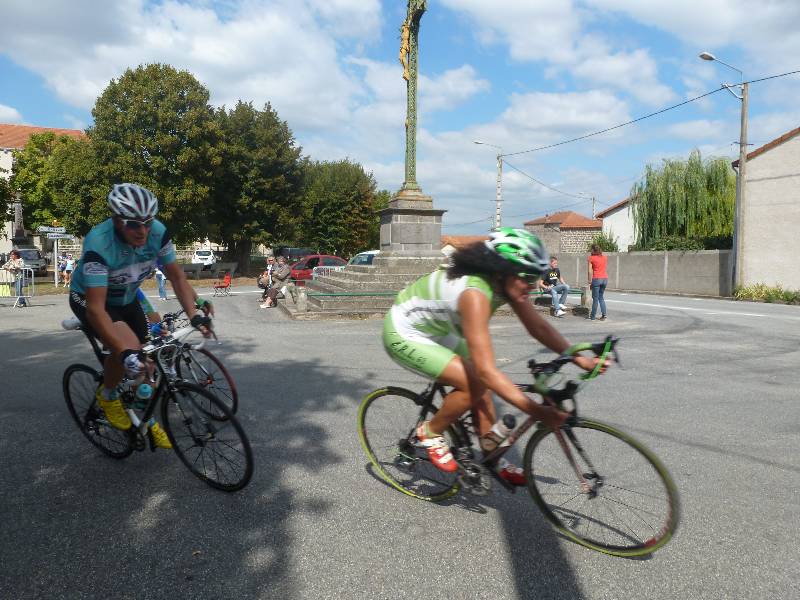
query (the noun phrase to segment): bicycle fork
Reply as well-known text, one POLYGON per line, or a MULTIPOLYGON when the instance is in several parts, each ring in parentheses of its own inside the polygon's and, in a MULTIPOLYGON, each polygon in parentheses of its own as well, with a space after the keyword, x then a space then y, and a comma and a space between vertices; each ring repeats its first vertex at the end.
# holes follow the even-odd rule
POLYGON ((592 498, 596 497, 599 489, 603 483, 603 479, 597 474, 596 470, 578 441, 570 426, 565 426, 562 430, 556 431, 554 433, 565 455, 577 477, 582 493, 588 494, 592 498), (569 439, 570 442, 590 470, 590 473, 583 473, 568 442, 565 437, 569 439), (591 485, 587 480, 587 478, 595 480, 595 484, 591 485))

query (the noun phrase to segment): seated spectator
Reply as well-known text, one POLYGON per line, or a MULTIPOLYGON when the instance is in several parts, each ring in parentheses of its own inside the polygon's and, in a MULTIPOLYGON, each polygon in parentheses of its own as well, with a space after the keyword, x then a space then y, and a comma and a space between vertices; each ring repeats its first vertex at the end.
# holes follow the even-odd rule
POLYGON ((23 293, 23 270, 25 267, 24 262, 20 254, 17 250, 11 250, 8 261, 3 264, 2 269, 9 271, 14 276, 15 284, 15 293, 18 299, 14 306, 22 307, 27 306, 27 303, 23 293))
POLYGON ((273 284, 272 273, 275 268, 275 260, 273 256, 269 256, 267 259, 267 264, 265 269, 257 280, 259 288, 263 289, 263 293, 259 300, 260 304, 265 302, 269 291, 273 284))
POLYGON ((277 261, 277 265, 271 272, 271 277, 272 285, 266 292, 266 297, 265 302, 260 305, 260 308, 267 308, 276 306, 277 294, 282 293, 291 275, 291 268, 286 263, 285 257, 279 256, 277 261))
POLYGON ((541 288, 550 292, 552 299, 552 307, 555 312, 555 316, 559 317, 565 314, 567 297, 570 289, 569 285, 565 282, 558 266, 558 260, 556 256, 550 257, 550 268, 544 274, 540 284, 541 288))

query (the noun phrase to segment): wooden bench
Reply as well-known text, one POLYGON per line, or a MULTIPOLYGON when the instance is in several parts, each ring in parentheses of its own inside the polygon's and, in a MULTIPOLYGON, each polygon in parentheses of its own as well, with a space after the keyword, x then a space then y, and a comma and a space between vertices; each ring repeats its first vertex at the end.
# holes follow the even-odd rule
POLYGON ((181 265, 183 270, 187 275, 194 274, 194 279, 200 280, 200 274, 204 266, 203 264, 199 263, 193 264, 185 264, 181 265))
MULTIPOLYGON (((579 295, 580 297, 580 306, 584 307, 587 306, 587 286, 582 286, 579 288, 570 288, 568 295, 574 296, 579 295)), ((546 290, 537 289, 528 293, 534 296, 539 296, 548 298, 552 298, 551 293, 546 290)))

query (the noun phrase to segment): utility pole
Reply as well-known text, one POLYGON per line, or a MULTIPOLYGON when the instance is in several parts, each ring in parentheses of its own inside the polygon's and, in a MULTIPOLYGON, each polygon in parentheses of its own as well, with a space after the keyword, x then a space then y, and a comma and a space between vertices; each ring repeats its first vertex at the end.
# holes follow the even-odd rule
POLYGON ((596 203, 595 198, 596 197, 592 196, 592 219, 595 219, 596 217, 596 203))
POLYGON ((502 192, 502 168, 503 162, 501 153, 497 153, 497 170, 496 193, 496 200, 494 224, 494 230, 498 230, 501 226, 501 214, 502 192))
POLYGON ((740 130, 740 147, 737 184, 737 197, 734 226, 735 262, 735 270, 734 281, 736 287, 741 287, 746 283, 743 258, 745 222, 746 172, 747 150, 748 83, 742 83, 740 130))

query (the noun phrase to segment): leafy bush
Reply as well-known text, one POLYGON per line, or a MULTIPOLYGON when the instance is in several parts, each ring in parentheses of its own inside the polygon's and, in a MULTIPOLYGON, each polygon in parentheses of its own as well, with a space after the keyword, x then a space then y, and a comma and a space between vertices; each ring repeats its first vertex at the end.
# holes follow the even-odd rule
POLYGON ((734 293, 734 297, 738 300, 753 300, 768 303, 800 304, 800 291, 796 291, 783 289, 781 285, 775 286, 768 286, 762 282, 748 286, 738 287, 734 293))
POLYGON ((587 245, 587 251, 591 252, 592 245, 598 244, 603 252, 619 252, 617 239, 611 232, 607 235, 604 231, 600 231, 587 245))
POLYGON ((714 236, 703 238, 691 238, 675 235, 668 235, 654 239, 651 243, 646 246, 639 244, 635 245, 632 250, 663 251, 688 251, 711 250, 730 249, 732 246, 732 240, 731 236, 714 236))

